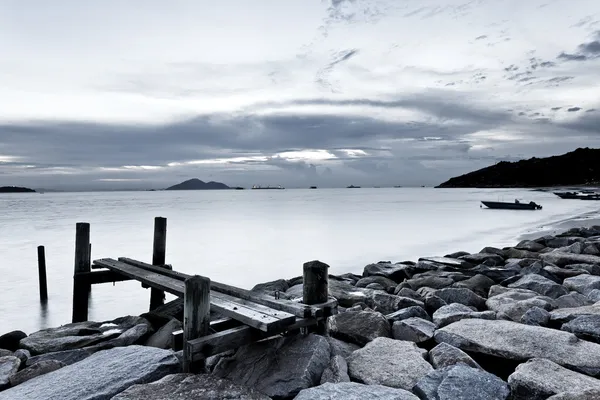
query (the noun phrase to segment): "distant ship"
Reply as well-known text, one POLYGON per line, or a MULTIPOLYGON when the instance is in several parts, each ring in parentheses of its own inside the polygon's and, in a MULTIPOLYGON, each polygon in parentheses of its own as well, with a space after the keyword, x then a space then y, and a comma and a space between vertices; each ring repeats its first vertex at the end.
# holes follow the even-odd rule
POLYGON ((317 189, 317 186, 311 186, 310 189, 317 189))
POLYGON ((267 186, 253 185, 252 189, 256 190, 261 189, 286 189, 280 185, 274 186, 267 186))
POLYGON ((360 186, 359 186, 349 185, 351 186, 347 186, 347 188, 360 188, 360 186))

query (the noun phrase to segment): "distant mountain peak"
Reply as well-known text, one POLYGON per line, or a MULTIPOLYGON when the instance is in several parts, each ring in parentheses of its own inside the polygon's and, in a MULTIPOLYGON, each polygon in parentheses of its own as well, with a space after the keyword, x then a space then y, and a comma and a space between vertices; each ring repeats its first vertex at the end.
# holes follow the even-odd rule
POLYGON ((193 178, 180 183, 167 188, 166 190, 209 190, 230 189, 230 187, 223 183, 213 181, 205 182, 197 178, 193 178))

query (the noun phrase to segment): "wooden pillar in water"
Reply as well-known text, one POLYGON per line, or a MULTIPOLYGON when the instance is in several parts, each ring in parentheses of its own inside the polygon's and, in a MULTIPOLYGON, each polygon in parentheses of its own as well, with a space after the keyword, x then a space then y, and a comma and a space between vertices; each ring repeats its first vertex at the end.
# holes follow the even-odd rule
POLYGON ((45 250, 44 246, 38 246, 37 250, 38 262, 39 287, 40 301, 43 303, 47 302, 48 298, 47 285, 46 262, 45 255, 45 250))
POLYGON ((91 290, 91 284, 84 282, 78 278, 78 274, 83 273, 91 272, 90 251, 90 223, 76 223, 76 229, 75 252, 74 275, 73 300, 72 317, 72 322, 80 322, 87 321, 88 317, 88 297, 91 290))
MULTIPOLYGON (((317 260, 313 261, 307 262, 303 264, 303 303, 309 305, 324 303, 328 301, 328 265, 317 260)), ((309 329, 309 330, 323 335, 326 331, 326 326, 325 321, 320 321, 315 329, 309 329)))
MULTIPOLYGON (((152 265, 159 266, 164 266, 166 258, 166 241, 167 219, 162 217, 156 217, 154 223, 153 253, 152 260, 152 265)), ((162 290, 151 288, 150 303, 150 311, 164 304, 165 294, 162 290)))
POLYGON ((184 304, 184 315, 183 328, 184 332, 183 339, 183 372, 187 373, 192 372, 202 372, 204 369, 204 360, 194 362, 192 353, 187 342, 200 337, 208 335, 210 326, 210 279, 196 275, 185 280, 184 304))

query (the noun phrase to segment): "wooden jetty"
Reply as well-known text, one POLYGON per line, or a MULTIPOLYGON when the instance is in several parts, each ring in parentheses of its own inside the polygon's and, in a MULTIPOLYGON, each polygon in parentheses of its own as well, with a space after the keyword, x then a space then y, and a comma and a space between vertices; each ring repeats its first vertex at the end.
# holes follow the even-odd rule
POLYGON ((169 306, 164 304, 164 292, 170 293, 183 300, 183 330, 173 333, 172 346, 174 350, 183 350, 183 366, 185 372, 202 370, 206 357, 276 335, 296 333, 301 329, 324 332, 326 319, 337 312, 337 301, 328 296, 328 265, 314 260, 303 265, 304 290, 302 302, 286 300, 213 281, 206 277, 186 274, 172 270, 171 266, 165 264, 166 244, 166 218, 156 217, 155 223, 152 264, 124 257, 98 259, 91 262, 90 225, 86 223, 76 223, 76 235, 72 322, 86 321, 88 317, 88 297, 93 284, 132 280, 140 281, 143 288, 151 288, 150 312, 169 306), (210 321, 210 311, 224 317, 210 321))

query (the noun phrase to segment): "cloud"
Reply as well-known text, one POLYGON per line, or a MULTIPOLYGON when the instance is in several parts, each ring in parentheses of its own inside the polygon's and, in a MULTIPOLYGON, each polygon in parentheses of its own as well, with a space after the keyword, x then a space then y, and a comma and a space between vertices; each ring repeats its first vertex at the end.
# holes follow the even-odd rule
POLYGON ((579 45, 576 52, 572 53, 561 52, 558 56, 558 58, 567 61, 584 61, 600 57, 600 30, 595 32, 593 40, 583 43, 579 45))
POLYGON ((571 107, 566 110, 569 112, 576 112, 581 110, 583 108, 579 107, 571 107))

